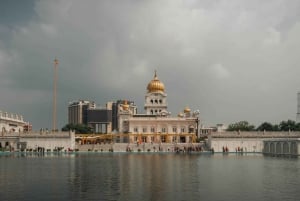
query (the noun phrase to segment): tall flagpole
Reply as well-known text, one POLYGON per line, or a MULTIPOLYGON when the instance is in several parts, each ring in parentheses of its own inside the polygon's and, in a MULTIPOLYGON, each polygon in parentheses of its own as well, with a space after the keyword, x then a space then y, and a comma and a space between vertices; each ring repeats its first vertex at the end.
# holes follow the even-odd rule
POLYGON ((58 61, 55 57, 54 62, 54 73, 53 88, 53 126, 52 131, 55 132, 56 132, 56 105, 56 99, 57 83, 57 73, 58 61))

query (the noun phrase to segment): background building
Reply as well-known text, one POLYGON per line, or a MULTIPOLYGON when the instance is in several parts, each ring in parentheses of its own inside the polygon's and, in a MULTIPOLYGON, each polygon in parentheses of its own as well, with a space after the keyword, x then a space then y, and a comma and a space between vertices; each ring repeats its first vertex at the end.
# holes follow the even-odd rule
POLYGON ((93 101, 80 100, 78 101, 70 102, 68 109, 68 124, 83 124, 88 126, 92 129, 94 133, 98 133, 102 134, 115 132, 113 133, 119 132, 118 121, 119 110, 125 103, 134 115, 138 110, 133 101, 121 100, 116 101, 118 102, 107 102, 105 107, 98 108, 93 101))
POLYGON ((104 134, 105 133, 111 133, 112 131, 112 102, 108 102, 105 108, 91 108, 87 110, 87 125, 92 128, 93 132, 96 133, 104 134))
POLYGON ((85 100, 80 100, 78 101, 70 102, 68 108, 68 123, 71 124, 86 124, 87 126, 87 121, 88 117, 87 110, 90 109, 94 109, 96 108, 96 104, 94 102, 85 100))

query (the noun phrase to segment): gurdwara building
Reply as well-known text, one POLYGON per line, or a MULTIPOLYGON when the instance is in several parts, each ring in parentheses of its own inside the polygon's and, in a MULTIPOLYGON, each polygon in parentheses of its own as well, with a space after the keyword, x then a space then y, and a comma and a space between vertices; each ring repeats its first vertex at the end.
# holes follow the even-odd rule
POLYGON ((193 111, 188 107, 186 107, 176 116, 171 116, 171 114, 168 110, 167 97, 164 84, 159 79, 155 71, 154 77, 147 86, 147 91, 145 97, 145 102, 144 104, 145 114, 137 114, 136 106, 133 107, 125 101, 124 104, 119 104, 118 119, 118 131, 124 136, 128 135, 129 142, 132 143, 182 143, 189 143, 194 141, 198 135, 199 115, 199 110, 193 111))

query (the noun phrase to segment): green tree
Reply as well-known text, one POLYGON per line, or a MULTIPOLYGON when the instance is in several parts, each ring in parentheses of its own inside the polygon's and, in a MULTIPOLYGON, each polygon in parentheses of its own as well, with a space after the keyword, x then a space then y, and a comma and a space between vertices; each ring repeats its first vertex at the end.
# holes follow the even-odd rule
POLYGON ((78 134, 87 134, 92 133, 92 129, 86 125, 84 124, 69 124, 65 125, 62 129, 62 131, 66 131, 75 130, 75 133, 78 134))
POLYGON ((279 125, 280 131, 295 131, 296 129, 296 122, 292 120, 287 120, 289 121, 282 121, 279 125))
POLYGON ((231 131, 251 131, 255 130, 255 126, 250 124, 246 121, 239 121, 241 122, 232 123, 234 124, 229 124, 228 129, 226 130, 231 131))
POLYGON ((258 125, 257 129, 259 131, 274 131, 274 127, 271 123, 267 122, 262 123, 259 127, 258 125))

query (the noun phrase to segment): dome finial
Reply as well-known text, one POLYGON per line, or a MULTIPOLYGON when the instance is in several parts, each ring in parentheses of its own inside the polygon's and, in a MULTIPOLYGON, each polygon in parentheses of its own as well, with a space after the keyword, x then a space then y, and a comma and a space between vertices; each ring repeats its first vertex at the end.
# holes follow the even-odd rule
POLYGON ((155 70, 154 78, 157 78, 157 70, 155 70))

